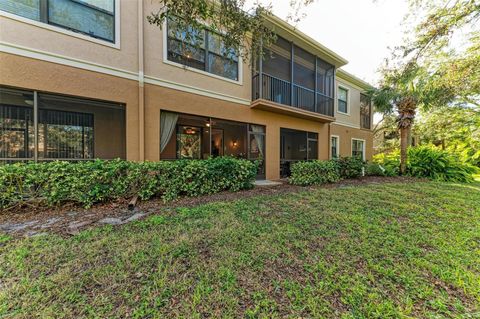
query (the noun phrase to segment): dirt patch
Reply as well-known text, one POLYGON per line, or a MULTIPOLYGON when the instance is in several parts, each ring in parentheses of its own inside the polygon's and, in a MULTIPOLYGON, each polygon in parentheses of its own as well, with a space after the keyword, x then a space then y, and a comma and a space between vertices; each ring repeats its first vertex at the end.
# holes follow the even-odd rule
POLYGON ((143 202, 139 202, 133 211, 128 210, 128 200, 118 200, 113 202, 98 204, 88 209, 73 205, 50 208, 33 208, 29 207, 0 212, 0 231, 15 236, 31 236, 51 232, 66 235, 73 235, 86 228, 103 224, 121 225, 154 214, 161 214, 178 207, 191 207, 212 202, 225 201, 230 201, 265 195, 278 195, 322 188, 334 188, 365 185, 370 184, 395 183, 407 183, 423 181, 415 178, 403 177, 369 177, 345 180, 336 183, 311 187, 303 187, 291 185, 284 180, 281 185, 269 186, 258 186, 250 190, 245 190, 237 192, 223 192, 206 196, 181 198, 173 202, 165 203, 161 199, 157 198, 143 202))

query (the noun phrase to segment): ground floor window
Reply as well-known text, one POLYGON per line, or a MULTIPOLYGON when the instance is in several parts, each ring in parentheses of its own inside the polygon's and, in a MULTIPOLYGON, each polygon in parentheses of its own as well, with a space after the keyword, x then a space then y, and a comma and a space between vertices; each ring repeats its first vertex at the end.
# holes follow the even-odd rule
POLYGON ((352 157, 355 157, 365 160, 365 142, 364 140, 356 139, 352 139, 352 157))
POLYGON ((96 158, 110 159, 117 158, 125 158, 125 111, 124 106, 114 103, 109 103, 30 91, 5 88, 1 87, 0 92, 0 160, 9 162, 35 160, 41 161, 58 159, 67 160, 86 160, 96 158))
POLYGON ((260 161, 259 177, 265 176, 265 127, 261 125, 250 124, 206 117, 162 111, 160 118, 160 155, 161 159, 205 159, 210 157, 225 156, 233 156, 233 157, 260 161))
POLYGON ((281 176, 285 177, 290 175, 290 165, 295 162, 300 161, 311 160, 318 159, 318 134, 316 133, 297 130, 281 128, 280 135, 280 162, 281 176))
POLYGON ((339 137, 337 136, 331 136, 331 158, 338 158, 339 156, 339 137))

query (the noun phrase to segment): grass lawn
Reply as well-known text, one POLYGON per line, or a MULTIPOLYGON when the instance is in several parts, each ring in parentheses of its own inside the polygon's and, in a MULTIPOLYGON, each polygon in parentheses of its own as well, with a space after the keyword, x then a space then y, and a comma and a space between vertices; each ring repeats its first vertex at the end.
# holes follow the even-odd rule
POLYGON ((52 318, 173 318, 236 317, 260 318, 480 318, 480 184, 419 183, 388 184, 330 189, 308 189, 304 192, 275 196, 262 196, 230 202, 218 202, 154 216, 146 220, 116 228, 105 227, 88 230, 69 238, 48 235, 25 239, 0 238, 0 295, 0 318, 52 318))

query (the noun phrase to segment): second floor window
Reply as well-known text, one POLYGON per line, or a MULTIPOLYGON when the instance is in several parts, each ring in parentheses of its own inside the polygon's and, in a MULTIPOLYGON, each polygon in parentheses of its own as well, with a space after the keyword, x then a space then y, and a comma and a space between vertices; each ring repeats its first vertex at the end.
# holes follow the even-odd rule
POLYGON ((236 81, 239 79, 239 61, 237 53, 234 49, 226 47, 221 35, 210 30, 206 29, 194 29, 189 26, 187 31, 176 19, 169 19, 167 25, 167 33, 168 37, 167 42, 168 60, 236 81))
POLYGON ((111 42, 115 42, 115 0, 0 0, 0 10, 26 18, 63 28, 93 37, 111 42))
POLYGON ((348 113, 348 90, 344 88, 340 87, 338 89, 338 112, 343 113, 348 113))

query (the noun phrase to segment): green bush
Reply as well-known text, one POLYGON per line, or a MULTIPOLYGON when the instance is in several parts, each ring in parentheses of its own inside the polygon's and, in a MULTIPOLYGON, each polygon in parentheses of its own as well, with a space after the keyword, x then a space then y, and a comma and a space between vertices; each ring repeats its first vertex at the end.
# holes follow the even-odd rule
POLYGON ((475 167, 471 165, 463 163, 455 156, 448 152, 432 146, 409 147, 408 153, 407 170, 409 175, 416 177, 424 177, 435 180, 445 181, 468 182, 473 182, 473 175, 476 171, 475 167))
POLYGON ((365 168, 365 174, 368 176, 386 176, 386 170, 380 165, 376 163, 368 163, 365 168))
POLYGON ((78 203, 88 207, 95 203, 121 198, 128 198, 137 195, 144 200, 158 195, 165 200, 172 200, 180 196, 196 196, 214 193, 225 190, 236 191, 253 187, 258 165, 250 161, 237 159, 229 157, 221 157, 207 160, 187 160, 148 162, 140 163, 120 160, 108 161, 99 160, 75 163, 58 161, 46 163, 19 163, 0 166, 0 208, 6 208, 27 202, 42 205, 52 206, 69 202, 78 203))
POLYGON ((399 150, 395 150, 395 151, 388 153, 383 153, 377 154, 373 156, 373 163, 377 164, 384 168, 385 170, 385 176, 398 176, 399 174, 400 160, 400 154, 399 150))
POLYGON ((365 162, 357 157, 341 157, 335 160, 339 168, 340 176, 342 178, 357 178, 363 175, 365 167, 365 162))
MULTIPOLYGON (((408 149, 407 175, 416 177, 427 178, 434 180, 445 181, 470 182, 474 180, 472 175, 478 170, 474 166, 464 163, 454 154, 429 145, 425 146, 412 147, 408 149)), ((387 176, 391 173, 398 175, 400 163, 400 153, 398 150, 388 154, 379 154, 374 156, 374 161, 386 169, 387 176)))
POLYGON ((339 181, 341 179, 340 174, 339 166, 337 162, 332 160, 328 161, 322 161, 317 160, 313 161, 307 161, 299 162, 292 164, 291 169, 291 175, 289 181, 291 184, 303 186, 313 185, 317 185, 327 183, 339 181))

